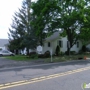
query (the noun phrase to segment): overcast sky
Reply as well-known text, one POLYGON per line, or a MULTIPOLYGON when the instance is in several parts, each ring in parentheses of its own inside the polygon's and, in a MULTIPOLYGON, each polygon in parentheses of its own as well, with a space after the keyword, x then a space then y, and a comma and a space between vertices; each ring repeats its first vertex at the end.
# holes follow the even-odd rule
POLYGON ((12 21, 11 18, 12 20, 12 15, 14 15, 14 12, 18 10, 18 8, 22 7, 21 6, 22 0, 1 0, 0 5, 0 40, 2 38, 7 39, 8 38, 7 31, 8 33, 8 28, 9 28, 12 21))
MULTIPOLYGON (((8 39, 8 34, 7 33, 9 32, 8 27, 9 29, 11 22, 12 24, 12 17, 13 19, 12 15, 14 15, 14 12, 19 10, 17 9, 20 8, 23 0, 0 0, 1 1, 0 4, 0 40, 1 38, 4 39, 8 39)), ((33 1, 35 0, 31 0, 33 1)))

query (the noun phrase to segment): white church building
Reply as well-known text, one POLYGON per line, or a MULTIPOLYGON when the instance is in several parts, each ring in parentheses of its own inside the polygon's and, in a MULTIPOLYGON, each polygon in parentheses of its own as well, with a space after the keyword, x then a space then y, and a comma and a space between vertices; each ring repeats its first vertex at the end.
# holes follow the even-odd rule
MULTIPOLYGON (((52 51, 53 54, 55 54, 56 48, 58 44, 60 47, 60 51, 63 52, 67 51, 67 44, 68 42, 67 37, 60 37, 60 33, 59 32, 55 32, 55 33, 51 35, 51 36, 46 38, 44 42, 42 53, 45 53, 47 51, 52 51)), ((71 51, 79 52, 80 49, 81 51, 82 45, 82 44, 80 40, 78 40, 75 45, 71 48, 71 51)))

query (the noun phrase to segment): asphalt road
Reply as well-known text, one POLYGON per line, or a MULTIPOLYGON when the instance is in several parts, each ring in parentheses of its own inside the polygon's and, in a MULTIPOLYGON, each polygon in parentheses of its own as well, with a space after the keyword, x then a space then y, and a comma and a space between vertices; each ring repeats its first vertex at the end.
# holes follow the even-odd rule
MULTIPOLYGON (((0 89, 3 90, 82 90, 81 87, 81 83, 82 85, 85 81, 87 84, 90 83, 90 60, 79 60, 81 61, 76 61, 60 63, 56 63, 42 64, 37 64, 39 65, 33 64, 31 62, 31 65, 23 66, 21 68, 21 66, 5 68, 1 68, 0 71, 0 89)), ((10 60, 10 61, 3 58, 3 60, 1 57, 0 62, 1 60, 0 65, 2 61, 3 63, 3 65, 8 65, 9 63, 9 65, 13 63, 15 61, 10 60)), ((20 65, 20 62, 19 63, 20 65)))
MULTIPOLYGON (((5 90, 84 90, 82 89, 82 85, 85 81, 88 85, 90 82, 90 70, 86 70, 88 71, 84 71, 77 73, 68 75, 60 77, 53 78, 49 79, 43 80, 36 82, 31 83, 18 86, 15 86, 4 89, 5 90)), ((90 88, 88 89, 84 89, 86 90, 90 90, 90 88)))

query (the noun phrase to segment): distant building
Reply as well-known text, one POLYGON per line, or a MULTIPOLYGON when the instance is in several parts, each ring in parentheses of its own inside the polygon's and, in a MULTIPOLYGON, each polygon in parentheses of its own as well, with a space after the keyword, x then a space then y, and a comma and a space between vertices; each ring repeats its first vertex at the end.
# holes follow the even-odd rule
POLYGON ((8 42, 9 43, 8 39, 0 39, 0 50, 7 50, 8 48, 7 47, 8 42))

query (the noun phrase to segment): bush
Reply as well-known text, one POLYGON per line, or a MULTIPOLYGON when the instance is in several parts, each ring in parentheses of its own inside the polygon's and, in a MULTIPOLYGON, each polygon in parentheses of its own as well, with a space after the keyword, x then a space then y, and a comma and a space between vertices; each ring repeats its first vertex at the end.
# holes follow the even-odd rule
POLYGON ((82 50, 79 50, 78 54, 83 54, 82 50))
POLYGON ((35 59, 36 58, 37 60, 38 56, 37 54, 35 55, 31 55, 30 58, 34 58, 35 59))
POLYGON ((45 59, 46 58, 50 57, 50 51, 46 51, 44 54, 45 59))
POLYGON ((30 51, 29 56, 32 55, 36 54, 36 52, 31 52, 30 51))
POLYGON ((56 54, 58 57, 60 50, 60 49, 59 45, 57 45, 56 50, 56 54))
MULTIPOLYGON (((71 56, 72 55, 76 54, 76 52, 74 51, 70 51, 71 56)), ((68 55, 68 51, 65 51, 65 55, 68 55)))
POLYGON ((90 48, 87 47, 86 50, 88 52, 90 52, 90 48))
POLYGON ((44 54, 38 54, 38 58, 44 58, 44 54))
POLYGON ((68 55, 68 51, 65 51, 65 55, 68 55))
POLYGON ((38 58, 38 56, 36 52, 30 52, 29 55, 30 58, 38 58))
POLYGON ((38 54, 38 58, 46 58, 50 57, 50 51, 47 51, 43 54, 38 54))
POLYGON ((61 51, 59 54, 61 56, 65 54, 65 53, 61 51))
POLYGON ((71 56, 72 55, 76 54, 76 52, 74 51, 70 51, 71 56))
POLYGON ((82 48, 82 52, 86 52, 86 50, 87 50, 85 45, 83 45, 82 48))

